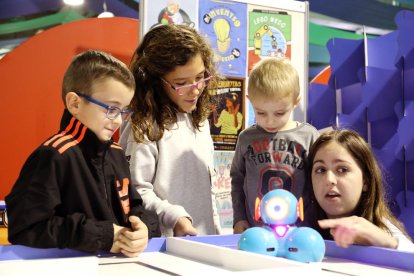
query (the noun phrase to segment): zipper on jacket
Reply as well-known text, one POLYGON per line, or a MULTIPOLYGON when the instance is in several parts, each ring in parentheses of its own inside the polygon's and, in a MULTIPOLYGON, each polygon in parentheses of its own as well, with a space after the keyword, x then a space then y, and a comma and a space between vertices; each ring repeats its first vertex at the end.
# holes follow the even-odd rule
MULTIPOLYGON (((114 213, 113 207, 112 204, 112 198, 109 198, 108 196, 107 187, 108 187, 107 183, 107 179, 105 171, 105 161, 106 155, 110 147, 111 143, 112 142, 108 142, 108 146, 109 147, 105 148, 102 158, 101 167, 102 165, 102 170, 104 181, 104 188, 106 200, 109 207, 110 211, 112 215, 113 221, 114 223, 118 224, 118 222, 114 213)), ((111 188, 110 186, 109 188, 111 188)))

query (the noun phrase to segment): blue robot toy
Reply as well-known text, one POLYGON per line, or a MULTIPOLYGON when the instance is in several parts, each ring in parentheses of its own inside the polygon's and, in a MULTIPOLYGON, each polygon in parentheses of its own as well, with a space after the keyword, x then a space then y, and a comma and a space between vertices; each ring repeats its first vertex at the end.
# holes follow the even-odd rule
POLYGON ((299 217, 303 221, 303 202, 301 197, 298 201, 294 195, 288 191, 283 189, 277 189, 269 192, 260 200, 256 199, 256 208, 255 221, 261 220, 264 225, 261 227, 253 227, 246 230, 240 237, 237 247, 241 250, 285 258, 301 262, 318 262, 323 259, 325 252, 325 244, 323 239, 319 233, 313 229, 308 227, 297 227, 293 225, 299 217))

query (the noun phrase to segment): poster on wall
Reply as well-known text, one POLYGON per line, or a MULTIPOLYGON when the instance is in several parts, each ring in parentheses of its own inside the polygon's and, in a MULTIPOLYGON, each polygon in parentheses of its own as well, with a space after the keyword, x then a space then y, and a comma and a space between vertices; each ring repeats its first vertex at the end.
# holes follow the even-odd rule
POLYGON ((263 8, 252 6, 249 11, 248 50, 248 72, 250 72, 255 63, 264 58, 279 57, 285 57, 290 59, 291 55, 292 28, 291 17, 287 12, 267 9, 261 9, 263 8))
POLYGON ((140 9, 141 14, 145 14, 145 16, 139 16, 141 25, 142 23, 140 38, 144 34, 154 26, 161 24, 183 24, 191 26, 197 29, 198 15, 198 1, 190 0, 153 0, 149 1, 141 1, 140 5, 140 9))
POLYGON ((221 226, 224 233, 231 234, 233 229, 233 215, 231 195, 231 181, 230 172, 232 160, 233 160, 234 152, 230 151, 214 151, 214 163, 216 174, 213 180, 213 188, 216 195, 216 204, 221 226))
MULTIPOLYGON (((157 24, 186 24, 192 26, 208 39, 215 52, 217 69, 223 76, 247 79, 253 65, 262 59, 277 56, 283 56, 290 59, 294 67, 298 70, 300 82, 300 88, 302 99, 293 113, 293 120, 307 122, 308 60, 308 23, 309 3, 305 1, 283 0, 284 1, 267 0, 139 0, 140 38, 153 26, 157 24)), ((254 116, 245 120, 250 126, 254 121, 254 116)), ((246 103, 243 108, 249 108, 246 103)))
POLYGON ((220 73, 225 76, 246 77, 247 37, 247 4, 230 1, 205 0, 200 2, 199 7, 199 30, 210 42, 215 52, 215 58, 217 62, 217 68, 220 73))
POLYGON ((214 145, 215 150, 235 150, 238 135, 243 128, 245 117, 244 109, 245 93, 245 79, 239 78, 230 77, 219 81, 217 87, 210 90, 214 98, 215 106, 213 107, 213 111, 209 117, 211 129, 210 130, 214 145))

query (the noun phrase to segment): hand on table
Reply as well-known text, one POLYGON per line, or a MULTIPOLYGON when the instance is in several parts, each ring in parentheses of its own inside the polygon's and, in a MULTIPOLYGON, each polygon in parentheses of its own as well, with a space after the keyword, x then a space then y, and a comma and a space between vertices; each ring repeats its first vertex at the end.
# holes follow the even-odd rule
POLYGON ((173 232, 174 230, 174 236, 193 236, 197 235, 197 231, 192 225, 192 223, 190 219, 186 217, 180 217, 174 227, 173 232))
POLYGON ((384 230, 381 229, 364 218, 356 216, 351 216, 335 219, 327 219, 318 221, 320 227, 324 229, 331 228, 330 232, 337 245, 343 247, 347 247, 352 244, 363 245, 370 245, 396 249, 399 241, 384 230))
POLYGON ((116 253, 120 252, 125 255, 129 257, 136 257, 147 247, 148 243, 148 229, 144 222, 141 221, 138 217, 134 216, 130 216, 129 220, 131 224, 131 228, 121 227, 114 224, 115 240, 114 244, 110 252, 116 253))
POLYGON ((248 221, 246 220, 240 220, 234 225, 233 229, 233 233, 236 234, 240 234, 242 233, 249 228, 250 228, 250 225, 248 221))

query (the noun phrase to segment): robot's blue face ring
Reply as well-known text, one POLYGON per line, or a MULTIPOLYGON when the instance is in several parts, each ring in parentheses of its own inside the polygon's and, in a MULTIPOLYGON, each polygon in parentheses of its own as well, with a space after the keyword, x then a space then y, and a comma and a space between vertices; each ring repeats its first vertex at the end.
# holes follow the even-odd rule
POLYGON ((285 198, 278 196, 276 196, 271 198, 267 201, 265 205, 264 212, 268 218, 269 218, 274 221, 279 221, 285 219, 289 214, 290 209, 290 205, 289 202, 287 202, 285 198))
POLYGON ((261 227, 255 226, 244 231, 241 235, 238 244, 238 248, 242 250, 271 256, 282 257, 293 260, 303 262, 318 262, 323 259, 325 252, 325 243, 321 235, 314 229, 307 227, 297 227, 293 225, 298 218, 298 214, 303 213, 303 207, 302 198, 298 201, 292 193, 283 189, 277 189, 269 191, 263 196, 262 200, 256 199, 256 211, 255 216, 262 220, 263 224, 261 227))

